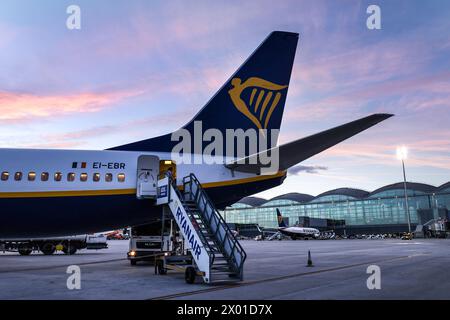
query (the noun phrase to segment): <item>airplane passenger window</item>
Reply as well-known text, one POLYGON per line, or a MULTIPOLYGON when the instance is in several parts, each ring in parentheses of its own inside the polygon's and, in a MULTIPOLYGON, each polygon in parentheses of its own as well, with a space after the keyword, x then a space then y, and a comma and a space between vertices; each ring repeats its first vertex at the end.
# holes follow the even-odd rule
POLYGON ((96 182, 100 181, 100 173, 94 173, 93 176, 93 181, 96 182))
POLYGON ((14 176, 15 181, 21 181, 22 179, 22 172, 16 172, 14 176))
POLYGON ((7 181, 9 177, 9 173, 7 172, 2 172, 1 176, 1 180, 3 181, 7 181))
POLYGON ((56 172, 54 175, 54 180, 58 182, 62 180, 62 173, 60 172, 56 172))
POLYGON ((34 172, 29 172, 28 175, 28 181, 35 181, 36 175, 36 173, 34 172))
POLYGON ((48 181, 49 177, 49 173, 47 172, 42 172, 41 175, 41 181, 48 181))
POLYGON ((75 173, 68 173, 67 177, 67 181, 72 182, 75 180, 75 173))
POLYGON ((87 181, 88 177, 88 174, 86 173, 81 173, 80 177, 80 181, 84 182, 87 181))
POLYGON ((107 173, 105 176, 105 181, 107 182, 111 182, 113 178, 113 177, 112 173, 107 173))
POLYGON ((118 176, 118 182, 124 182, 125 180, 125 174, 123 173, 119 173, 118 176))

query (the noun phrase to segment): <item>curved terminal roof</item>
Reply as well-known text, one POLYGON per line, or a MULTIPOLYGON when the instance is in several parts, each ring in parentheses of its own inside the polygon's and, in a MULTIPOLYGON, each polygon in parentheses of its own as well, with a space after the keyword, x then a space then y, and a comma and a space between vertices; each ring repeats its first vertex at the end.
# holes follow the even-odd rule
POLYGON ((352 197, 357 198, 363 198, 368 196, 369 192, 366 191, 361 189, 347 188, 340 188, 332 190, 331 190, 318 195, 316 198, 319 198, 324 196, 335 195, 340 195, 352 197))
POLYGON ((450 181, 446 183, 445 183, 442 185, 438 187, 436 191, 442 191, 446 189, 449 189, 450 191, 450 181))
POLYGON ((267 200, 262 198, 256 197, 246 197, 237 202, 238 203, 249 205, 253 207, 261 206, 263 204, 267 202, 267 200))
POLYGON ((268 202, 276 200, 290 200, 298 202, 308 202, 314 199, 314 196, 308 194, 298 193, 292 192, 294 193, 289 193, 277 196, 266 201, 268 202))
MULTIPOLYGON (((406 185, 407 190, 417 191, 427 193, 431 193, 436 191, 437 187, 435 187, 431 185, 421 183, 417 183, 407 182, 406 185)), ((404 182, 401 182, 389 185, 388 185, 375 190, 369 194, 373 195, 386 191, 395 190, 399 190, 397 189, 403 190, 404 186, 404 182)))
MULTIPOLYGON (((238 203, 249 205, 253 207, 257 207, 275 200, 289 200, 301 203, 307 203, 315 199, 331 195, 342 195, 356 198, 357 199, 363 199, 385 191, 396 190, 400 189, 403 190, 403 182, 399 182, 393 184, 387 185, 370 192, 360 189, 348 188, 339 188, 322 193, 315 197, 311 195, 293 192, 277 196, 268 200, 257 197, 246 197, 237 202, 238 203)), ((438 187, 427 184, 410 182, 407 182, 407 189, 410 190, 426 193, 433 193, 445 190, 446 189, 450 189, 450 181, 438 187)))

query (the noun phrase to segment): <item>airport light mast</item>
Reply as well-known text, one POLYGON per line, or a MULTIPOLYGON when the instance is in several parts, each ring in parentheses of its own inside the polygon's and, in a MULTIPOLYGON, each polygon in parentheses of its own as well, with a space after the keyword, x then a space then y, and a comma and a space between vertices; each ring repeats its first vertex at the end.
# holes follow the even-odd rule
POLYGON ((405 208, 407 215, 408 228, 408 232, 411 233, 411 227, 410 212, 408 203, 407 190, 407 186, 405 168, 404 160, 407 158, 408 151, 406 147, 402 146, 397 148, 397 157, 402 163, 403 174, 404 182, 404 192, 405 208))

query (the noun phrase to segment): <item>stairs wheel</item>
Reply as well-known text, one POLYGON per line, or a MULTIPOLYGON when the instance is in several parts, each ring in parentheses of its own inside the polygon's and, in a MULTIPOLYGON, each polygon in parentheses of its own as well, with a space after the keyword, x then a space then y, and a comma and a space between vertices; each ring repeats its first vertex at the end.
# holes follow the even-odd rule
POLYGON ((157 263, 157 267, 158 273, 159 275, 163 275, 167 274, 167 269, 163 267, 163 261, 159 260, 157 263))
POLYGON ((196 271, 194 267, 187 267, 185 271, 185 279, 186 283, 191 284, 193 284, 195 281, 196 275, 196 271))

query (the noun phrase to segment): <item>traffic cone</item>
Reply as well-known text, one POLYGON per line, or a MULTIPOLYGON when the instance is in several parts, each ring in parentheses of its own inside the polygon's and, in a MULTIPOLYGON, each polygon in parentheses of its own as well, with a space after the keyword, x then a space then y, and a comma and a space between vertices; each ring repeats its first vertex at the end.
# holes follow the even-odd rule
POLYGON ((312 262, 310 250, 308 250, 308 256, 307 267, 313 267, 313 263, 312 262))

